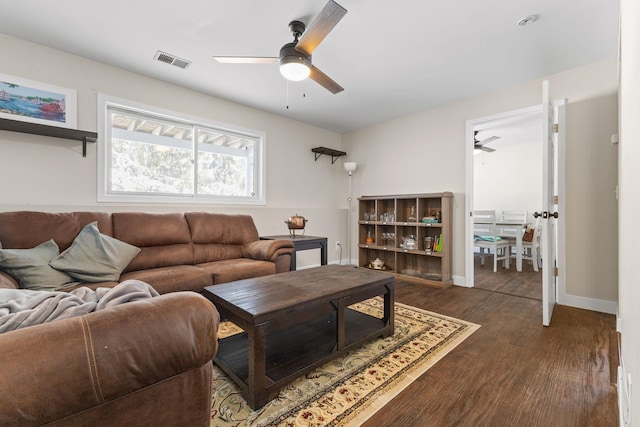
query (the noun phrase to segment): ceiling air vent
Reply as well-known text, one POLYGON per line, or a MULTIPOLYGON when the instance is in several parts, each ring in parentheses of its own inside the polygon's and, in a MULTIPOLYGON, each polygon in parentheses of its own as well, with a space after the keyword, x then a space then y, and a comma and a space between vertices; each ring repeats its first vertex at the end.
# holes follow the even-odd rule
POLYGON ((185 69, 191 64, 191 62, 183 59, 178 58, 173 55, 158 50, 156 54, 153 58, 157 60, 169 64, 173 65, 180 68, 185 69))

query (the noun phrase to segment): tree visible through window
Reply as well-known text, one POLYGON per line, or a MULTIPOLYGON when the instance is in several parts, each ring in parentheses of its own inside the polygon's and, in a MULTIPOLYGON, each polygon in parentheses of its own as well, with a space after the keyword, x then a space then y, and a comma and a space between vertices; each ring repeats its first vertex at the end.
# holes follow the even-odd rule
POLYGON ((104 200, 117 199, 138 201, 148 199, 159 201, 177 197, 202 202, 206 201, 226 203, 262 203, 260 175, 261 161, 258 155, 263 148, 263 139, 262 135, 216 128, 204 123, 169 117, 135 109, 130 110, 120 105, 114 106, 105 101, 107 146, 105 159, 104 200))

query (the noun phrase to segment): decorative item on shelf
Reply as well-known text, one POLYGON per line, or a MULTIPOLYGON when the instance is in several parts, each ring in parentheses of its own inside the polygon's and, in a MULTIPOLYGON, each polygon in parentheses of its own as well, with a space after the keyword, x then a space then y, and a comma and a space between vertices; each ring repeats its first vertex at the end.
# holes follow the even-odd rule
POLYGON ((431 254, 432 252, 432 237, 430 236, 426 236, 424 239, 424 245, 425 251, 427 254, 431 254))
POLYGON ((425 216, 429 216, 434 218, 437 221, 435 222, 440 222, 441 220, 441 211, 438 209, 432 209, 429 213, 429 215, 425 215, 425 216))
POLYGON ((38 124, 73 129, 77 129, 77 95, 76 90, 57 86, 0 73, 0 93, 7 102, 3 102, 0 111, 0 117, 2 118, 38 124))
POLYGON ((409 210, 408 215, 407 221, 410 222, 415 222, 417 221, 416 214, 416 209, 415 205, 412 205, 409 210))
POLYGON ((406 250, 413 250, 417 249, 417 242, 415 236, 416 235, 410 234, 412 235, 402 236, 403 242, 400 246, 402 248, 406 250))
POLYGON ((388 223, 395 222, 395 211, 388 211, 390 212, 380 214, 380 221, 383 222, 388 223))
POLYGON ((415 269, 402 269, 401 272, 402 274, 412 276, 418 276, 420 273, 420 271, 415 269))
POLYGON ((374 259, 376 260, 370 262, 364 266, 366 268, 383 271, 390 271, 391 269, 389 266, 385 265, 383 261, 378 258, 374 259))
POLYGON ((387 246, 387 242, 391 241, 391 242, 395 241, 395 233, 391 232, 383 232, 382 235, 383 242, 383 246, 387 246))
POLYGON ((421 219, 422 223, 430 224, 440 222, 433 216, 426 216, 421 219))
POLYGON ((306 223, 309 221, 302 216, 300 216, 296 213, 295 215, 284 221, 288 226, 290 236, 295 238, 296 234, 296 230, 302 230, 302 235, 304 235, 306 223))
POLYGON ((366 240, 365 240, 367 244, 375 242, 374 241, 372 233, 372 230, 370 229, 368 229, 367 232, 366 240))

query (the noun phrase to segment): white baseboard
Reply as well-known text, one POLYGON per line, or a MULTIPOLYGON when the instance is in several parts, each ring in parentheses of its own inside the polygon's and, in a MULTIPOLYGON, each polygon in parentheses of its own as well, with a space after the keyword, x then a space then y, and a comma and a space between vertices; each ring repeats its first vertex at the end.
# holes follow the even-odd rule
POLYGON ((597 299, 566 294, 560 297, 558 303, 564 305, 594 311, 616 315, 617 313, 617 302, 597 299))
POLYGON ((463 276, 454 276, 456 275, 452 276, 453 282, 454 285, 464 287, 470 287, 466 282, 465 277, 463 276))

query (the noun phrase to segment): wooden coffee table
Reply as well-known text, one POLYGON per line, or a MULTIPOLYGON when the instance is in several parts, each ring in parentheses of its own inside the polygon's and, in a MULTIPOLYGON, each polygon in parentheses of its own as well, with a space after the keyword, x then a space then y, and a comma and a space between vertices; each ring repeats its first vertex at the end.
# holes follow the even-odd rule
POLYGON ((220 340, 219 350, 214 360, 240 387, 242 393, 251 408, 257 409, 276 396, 283 385, 336 357, 375 338, 394 335, 394 277, 388 274, 346 266, 328 265, 206 287, 202 294, 213 302, 223 317, 242 328, 244 332, 220 340), (377 296, 384 296, 384 313, 381 319, 348 308, 353 304, 377 296))

